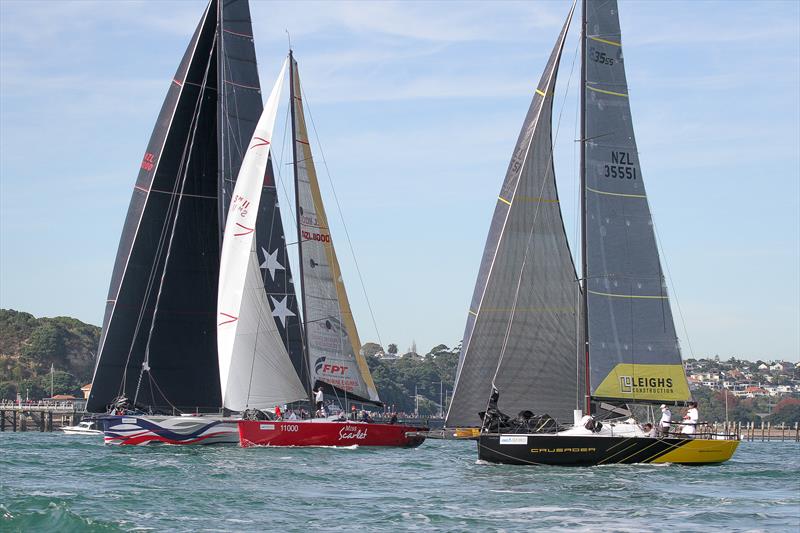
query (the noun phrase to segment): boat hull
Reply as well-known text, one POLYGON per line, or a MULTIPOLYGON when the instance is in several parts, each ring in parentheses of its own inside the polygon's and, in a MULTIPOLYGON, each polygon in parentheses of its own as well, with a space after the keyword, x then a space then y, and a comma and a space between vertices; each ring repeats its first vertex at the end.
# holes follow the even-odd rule
POLYGON ((71 435, 104 435, 103 431, 99 430, 89 429, 83 428, 76 426, 66 426, 61 428, 62 434, 71 435))
POLYGON ((110 445, 136 445, 159 444, 183 445, 237 444, 239 440, 236 420, 204 416, 181 417, 141 416, 114 416, 103 416, 97 420, 103 426, 104 442, 110 445))
POLYGON ((495 463, 525 465, 589 466, 607 464, 656 463, 670 463, 698 465, 720 463, 729 460, 739 444, 739 440, 721 440, 682 438, 658 438, 638 437, 544 435, 540 434, 516 435, 482 434, 478 439, 478 455, 480 460, 495 463))
POLYGON ((407 434, 428 429, 400 424, 385 424, 358 422, 346 422, 319 420, 277 421, 261 421, 243 420, 238 422, 239 440, 242 447, 261 446, 326 446, 341 447, 357 445, 365 446, 416 447, 424 442, 425 436, 407 434))

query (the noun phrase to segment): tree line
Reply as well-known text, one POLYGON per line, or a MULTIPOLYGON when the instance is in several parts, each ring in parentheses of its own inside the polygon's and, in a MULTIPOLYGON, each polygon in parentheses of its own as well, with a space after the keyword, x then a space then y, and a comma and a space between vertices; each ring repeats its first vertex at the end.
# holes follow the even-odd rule
MULTIPOLYGON (((80 397, 80 387, 91 381, 96 351, 100 336, 100 328, 69 317, 39 318, 24 312, 0 309, 0 399, 15 400, 18 394, 35 399, 50 396, 51 368, 54 394, 70 394, 80 397)), ((440 343, 422 356, 413 352, 399 355, 396 344, 389 344, 386 350, 376 343, 367 343, 362 348, 381 399, 388 408, 412 414, 416 408, 421 416, 435 416, 448 405, 448 399, 452 394, 458 363, 460 344, 452 348, 440 343)), ((800 398, 781 397, 738 398, 729 393, 702 388, 692 392, 698 402, 702 418, 709 421, 726 420, 726 395, 728 420, 744 422, 766 420, 775 424, 800 422, 800 398)))

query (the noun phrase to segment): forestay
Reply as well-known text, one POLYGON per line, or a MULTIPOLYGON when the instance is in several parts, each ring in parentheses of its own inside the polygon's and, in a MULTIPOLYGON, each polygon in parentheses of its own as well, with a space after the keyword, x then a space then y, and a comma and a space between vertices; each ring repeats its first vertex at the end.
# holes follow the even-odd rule
POLYGON ((218 349, 223 406, 234 411, 241 411, 247 408, 265 408, 307 398, 307 393, 294 368, 273 316, 284 322, 287 312, 285 294, 282 299, 270 295, 272 308, 266 293, 256 246, 256 222, 269 159, 273 130, 287 63, 285 61, 249 144, 235 185, 225 228, 221 257, 218 302, 218 349))
POLYGON ((300 268, 302 279, 304 316, 310 377, 310 383, 325 383, 347 394, 349 399, 378 402, 379 398, 365 359, 360 352, 360 342, 339 266, 321 196, 306 126, 297 64, 290 54, 291 65, 292 103, 297 209, 300 243, 300 268))
POLYGON ((576 343, 579 288, 562 220, 554 175, 551 134, 552 109, 558 65, 574 9, 573 5, 549 59, 524 122, 496 204, 467 320, 453 397, 446 420, 447 427, 481 425, 478 412, 486 410, 493 380, 500 394, 499 409, 513 416, 525 408, 566 420, 572 420, 572 410, 578 398, 576 343))
POLYGON ((586 4, 585 65, 584 154, 585 160, 586 274, 590 373, 591 392, 595 398, 662 401, 677 401, 690 399, 660 260, 633 131, 616 0, 588 0, 586 4))

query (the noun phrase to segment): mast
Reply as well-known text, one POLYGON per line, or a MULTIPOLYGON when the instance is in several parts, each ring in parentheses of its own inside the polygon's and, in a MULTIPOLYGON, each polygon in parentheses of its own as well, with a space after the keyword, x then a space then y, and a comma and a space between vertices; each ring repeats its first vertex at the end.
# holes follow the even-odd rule
MULTIPOLYGON (((298 168, 297 163, 298 159, 297 155, 295 97, 295 63, 291 47, 289 53, 290 79, 290 99, 291 131, 293 162, 292 166, 293 170, 295 197, 295 209, 300 285, 300 297, 302 305, 301 336, 303 349, 303 359, 308 365, 308 344, 306 332, 307 320, 307 304, 305 295, 304 268, 301 225, 300 217, 301 215, 298 168)), ((306 384, 310 406, 314 407, 314 399, 312 395, 313 383, 311 383, 310 371, 306 384)))
POLYGON ((583 299, 585 346, 590 363, 587 367, 587 409, 591 400, 630 403, 664 403, 690 399, 660 259, 634 133, 625 68, 617 0, 584 0, 582 78, 581 189, 583 237, 583 299))
POLYGON ((581 308, 579 313, 583 318, 585 381, 585 414, 591 414, 591 399, 589 353, 589 339, 587 293, 587 277, 588 273, 587 252, 586 176, 585 152, 586 132, 585 108, 586 74, 586 43, 587 9, 586 0, 582 0, 581 37, 581 71, 580 94, 580 120, 581 124, 580 137, 580 187, 582 236, 581 241, 582 276, 582 291, 581 308))

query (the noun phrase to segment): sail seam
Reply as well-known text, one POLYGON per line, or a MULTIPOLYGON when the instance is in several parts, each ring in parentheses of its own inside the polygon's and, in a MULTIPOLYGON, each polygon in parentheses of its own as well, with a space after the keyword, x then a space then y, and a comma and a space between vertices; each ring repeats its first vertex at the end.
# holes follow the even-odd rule
POLYGON ((170 191, 161 190, 155 189, 151 189, 150 192, 164 194, 172 196, 191 197, 196 198, 217 200, 217 197, 213 196, 187 193, 178 193, 170 191))
POLYGON ((586 88, 592 91, 604 94, 628 98, 628 94, 611 91, 606 90, 597 88, 587 85, 586 88))
POLYGON ((598 190, 587 186, 585 189, 598 194, 621 197, 640 198, 647 198, 647 195, 642 195, 622 193, 618 193, 598 190))
POLYGON ((668 296, 641 295, 630 295, 610 293, 601 292, 588 289, 589 293, 602 296, 621 298, 644 299, 668 299, 668 296))
POLYGON ((588 36, 589 39, 599 42, 619 47, 621 47, 621 43, 619 42, 612 41, 593 36, 588 36))

